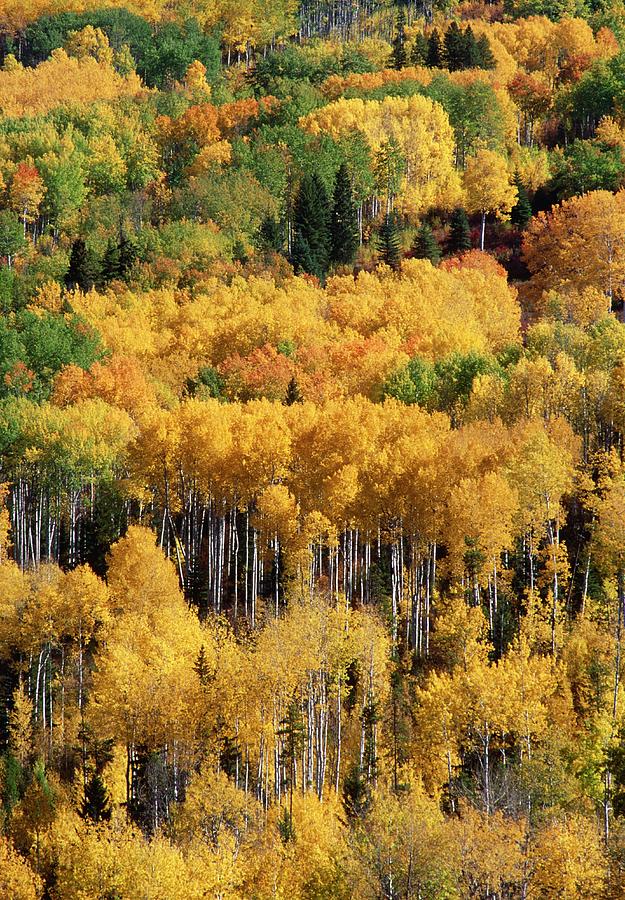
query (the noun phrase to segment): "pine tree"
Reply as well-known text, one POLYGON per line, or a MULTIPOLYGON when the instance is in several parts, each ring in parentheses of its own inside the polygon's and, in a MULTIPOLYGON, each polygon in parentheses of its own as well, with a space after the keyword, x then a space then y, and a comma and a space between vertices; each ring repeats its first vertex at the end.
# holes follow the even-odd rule
POLYGON ((113 238, 109 239, 102 263, 101 278, 104 284, 122 277, 120 252, 118 243, 113 238))
POLYGON ((357 213, 353 198, 352 186, 347 166, 344 162, 338 170, 334 188, 333 203, 330 227, 331 245, 331 260, 336 263, 349 265, 353 262, 359 243, 359 234, 357 213))
POLYGON ((328 269, 330 250, 330 215, 329 202, 324 185, 318 174, 304 176, 300 185, 294 208, 294 221, 295 239, 293 247, 292 256, 296 270, 304 271, 317 276, 322 282, 328 269))
POLYGON ((85 796, 81 808, 81 814, 84 819, 87 819, 94 823, 111 820, 111 811, 110 800, 107 789, 101 776, 94 772, 87 783, 85 790, 85 796))
POLYGON ((376 246, 380 261, 394 269, 398 268, 402 258, 401 244, 397 226, 395 222, 391 217, 387 217, 378 232, 376 246))
POLYGON ((290 258, 290 260, 296 274, 308 273, 311 274, 317 274, 316 269, 316 262, 312 251, 307 241, 300 234, 296 232, 293 242, 290 258))
POLYGON ((415 36, 411 53, 411 61, 414 66, 422 66, 427 63, 429 43, 423 32, 418 32, 415 36))
POLYGON ((450 71, 458 71, 465 68, 465 46, 464 37, 457 23, 453 20, 444 35, 444 56, 447 67, 450 71))
POLYGON ((279 253, 283 250, 284 242, 284 230, 281 222, 271 216, 267 216, 261 224, 258 233, 256 242, 258 247, 261 251, 274 251, 279 253))
POLYGON ((86 246, 85 241, 79 238, 73 242, 70 255, 69 268, 65 278, 65 284, 68 288, 73 289, 79 288, 83 291, 91 290, 98 279, 99 273, 99 269, 95 256, 91 250, 86 246))
POLYGON ((448 252, 453 253, 464 252, 471 249, 471 235, 469 222, 467 214, 463 208, 459 207, 452 214, 450 221, 450 232, 448 240, 448 252))
POLYGON ((392 55, 392 63, 394 68, 399 70, 405 67, 408 60, 405 42, 405 15, 404 10, 400 7, 397 17, 395 37, 392 44, 393 48, 392 55))
POLYGON ((420 227, 415 237, 412 247, 412 253, 415 258, 429 260, 433 265, 437 265, 441 257, 441 251, 430 226, 424 222, 420 227))
POLYGON ((122 278, 126 278, 137 259, 138 255, 138 250, 135 242, 130 238, 122 233, 118 246, 119 258, 119 270, 122 278))
POLYGON ((512 208, 510 217, 512 224, 516 226, 519 230, 524 230, 528 224, 532 217, 532 208, 528 193, 517 172, 514 178, 514 184, 517 190, 518 198, 514 207, 512 208))
POLYGON ((202 645, 199 651, 198 656, 194 664, 194 669, 202 686, 204 687, 208 685, 212 678, 212 673, 210 668, 207 663, 205 647, 202 645))
POLYGON ((287 387, 287 391, 285 396, 284 403, 287 406, 291 406, 297 403, 303 402, 303 399, 301 395, 297 381, 293 375, 287 387))
POLYGON ((439 33, 437 29, 433 29, 428 39, 427 66, 431 68, 441 68, 443 65, 443 50, 439 33))
POLYGON ((494 56, 487 36, 484 34, 477 39, 477 46, 479 54, 479 66, 484 69, 493 70, 496 66, 496 61, 494 56))
POLYGON ((281 760, 285 770, 288 774, 289 800, 289 810, 280 829, 285 844, 294 837, 293 820, 293 795, 295 783, 295 772, 296 762, 303 746, 305 737, 305 731, 301 708, 294 699, 288 706, 285 718, 280 723, 280 727, 277 733, 282 740, 281 760))
POLYGON ((481 67, 482 59, 482 55, 473 31, 469 24, 464 32, 463 38, 464 48, 464 68, 477 68, 481 67))

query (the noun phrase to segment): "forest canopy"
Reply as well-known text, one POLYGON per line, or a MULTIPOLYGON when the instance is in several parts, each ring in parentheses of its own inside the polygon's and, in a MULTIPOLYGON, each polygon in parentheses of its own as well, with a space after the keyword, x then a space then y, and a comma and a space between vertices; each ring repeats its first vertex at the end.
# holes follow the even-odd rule
POLYGON ((318 0, 192 0, 186 4, 150 0, 0 0, 0 896, 17 900, 530 900, 616 900, 625 896, 625 464, 625 12, 618 2, 318 0))

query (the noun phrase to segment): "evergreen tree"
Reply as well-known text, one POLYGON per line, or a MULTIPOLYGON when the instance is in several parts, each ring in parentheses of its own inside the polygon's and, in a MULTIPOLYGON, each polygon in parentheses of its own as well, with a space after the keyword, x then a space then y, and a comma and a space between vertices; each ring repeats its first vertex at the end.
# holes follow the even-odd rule
POLYGON ((304 271, 317 276, 322 282, 328 269, 330 250, 330 215, 329 202, 324 185, 318 174, 304 176, 300 185, 294 208, 294 222, 295 240, 293 245, 292 258, 296 271, 304 271))
POLYGON ((464 68, 477 68, 481 67, 482 61, 482 55, 472 29, 469 24, 464 32, 463 38, 464 48, 464 68))
POLYGON ((428 39, 428 47, 426 63, 428 67, 435 68, 441 68, 443 65, 443 49, 439 33, 437 29, 433 29, 428 39))
POLYGON ((465 44, 464 37, 457 23, 453 20, 444 35, 444 57, 447 68, 451 71, 458 71, 465 68, 465 44))
POLYGON ((378 232, 376 246, 380 261, 394 269, 398 268, 402 257, 401 244, 397 226, 395 222, 391 217, 387 217, 378 232))
POLYGON ((296 232, 293 242, 290 258, 290 260, 296 274, 308 273, 311 274, 317 274, 315 257, 307 241, 300 234, 296 232))
POLYGON ((433 265, 437 265, 441 257, 441 251, 430 226, 424 222, 420 227, 415 237, 412 247, 412 253, 415 258, 429 260, 433 265))
POLYGON ((487 36, 484 34, 477 39, 477 45, 479 56, 479 66, 484 69, 493 70, 496 66, 496 61, 494 56, 487 36))
POLYGON ((288 406, 303 402, 303 399, 301 395, 297 381, 293 376, 288 385, 284 401, 284 404, 288 406))
POLYGON ((532 208, 528 193, 517 172, 514 178, 514 184, 517 190, 518 198, 516 203, 512 209, 510 218, 513 225, 520 230, 524 230, 533 216, 532 208))
POLYGON ((303 746, 305 738, 305 731, 301 708, 294 699, 289 704, 285 718, 280 722, 280 727, 277 733, 282 742, 281 760, 288 778, 289 798, 289 806, 288 815, 280 828, 283 839, 286 843, 294 837, 293 822, 293 795, 295 783, 295 772, 296 762, 303 746))
POLYGON ((471 235, 469 222, 467 214, 463 208, 459 207, 452 214, 450 221, 450 232, 448 240, 448 252, 453 253, 464 252, 471 249, 471 235))
POLYGON ((392 55, 392 63, 394 68, 399 70, 405 67, 408 60, 405 42, 405 11, 400 7, 397 17, 395 37, 392 44, 393 48, 392 55))
POLYGON ((354 205, 352 186, 347 166, 344 162, 338 170, 334 188, 333 203, 330 227, 331 245, 331 260, 336 263, 349 265, 353 262, 359 243, 359 232, 356 206, 354 205))
POLYGON ((86 246, 85 241, 79 238, 73 242, 69 262, 69 268, 64 280, 67 287, 71 289, 79 288, 84 291, 91 290, 98 279, 99 273, 99 268, 95 256, 91 250, 86 246))
POLYGON ((85 796, 81 808, 81 814, 84 819, 87 819, 94 823, 111 820, 111 809, 109 795, 103 780, 100 775, 94 772, 87 783, 85 790, 85 796))
POLYGON ((212 678, 212 673, 207 663, 205 647, 202 645, 199 651, 198 656, 194 664, 194 669, 202 686, 204 687, 208 685, 212 678))
POLYGON ((131 270, 138 257, 138 251, 135 241, 124 234, 122 234, 118 245, 119 261, 119 270, 122 278, 126 278, 131 270))
POLYGON ((411 61, 413 65, 418 66, 426 65, 428 56, 428 40, 422 32, 418 32, 415 36, 411 53, 411 61))
POLYGON ((284 245, 284 230, 281 222, 271 216, 267 216, 261 224, 257 235, 256 244, 261 251, 269 251, 282 252, 284 245))
POLYGON ((109 239, 102 263, 101 279, 104 284, 122 277, 121 261, 119 245, 113 238, 109 239))

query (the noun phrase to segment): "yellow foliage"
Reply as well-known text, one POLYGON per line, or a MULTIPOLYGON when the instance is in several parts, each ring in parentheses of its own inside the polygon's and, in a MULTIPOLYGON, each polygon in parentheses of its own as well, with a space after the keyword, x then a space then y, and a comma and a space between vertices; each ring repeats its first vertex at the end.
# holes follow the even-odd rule
POLYGON ((391 140, 395 141, 406 163, 398 203, 402 210, 414 220, 434 206, 450 209, 459 203, 461 195, 460 186, 453 160, 454 136, 448 117, 442 107, 425 97, 416 95, 408 98, 388 98, 381 101, 353 99, 340 99, 300 119, 300 126, 314 135, 327 134, 336 138, 356 130, 362 131, 374 154, 391 140))
POLYGON ((39 900, 43 893, 43 886, 40 879, 32 870, 26 861, 15 851, 7 838, 0 836, 0 896, 17 900, 39 900))
POLYGON ((44 113, 61 105, 87 103, 97 100, 114 100, 121 97, 139 95, 143 89, 139 78, 133 73, 122 78, 107 62, 100 62, 90 55, 79 58, 68 56, 64 50, 54 50, 50 58, 35 68, 26 68, 0 72, 0 110, 6 116, 23 116, 44 113))

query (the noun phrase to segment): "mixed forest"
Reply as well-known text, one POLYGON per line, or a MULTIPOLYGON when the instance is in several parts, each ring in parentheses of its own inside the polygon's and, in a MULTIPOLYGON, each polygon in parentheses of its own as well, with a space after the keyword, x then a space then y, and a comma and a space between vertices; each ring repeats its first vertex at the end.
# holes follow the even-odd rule
POLYGON ((625 897, 625 5, 619 0, 187 0, 0 0, 0 897, 7 900, 609 900, 625 897))

